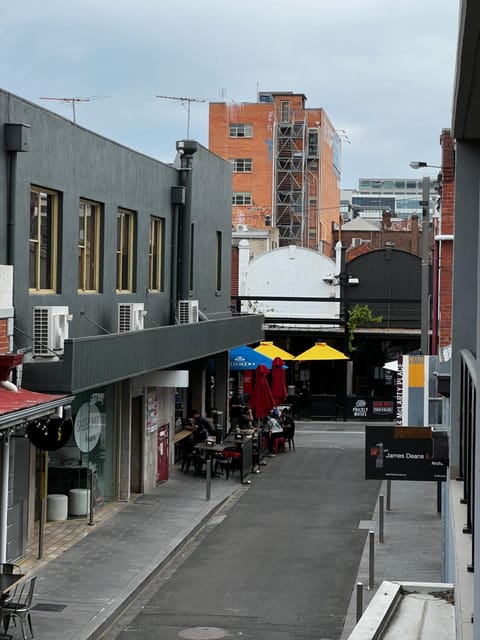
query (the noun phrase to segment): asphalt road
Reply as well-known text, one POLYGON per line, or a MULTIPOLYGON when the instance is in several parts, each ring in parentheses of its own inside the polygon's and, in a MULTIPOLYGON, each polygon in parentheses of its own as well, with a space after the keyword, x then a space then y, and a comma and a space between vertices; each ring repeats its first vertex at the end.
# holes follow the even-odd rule
POLYGON ((125 614, 104 636, 105 640, 158 639, 212 640, 225 637, 246 640, 339 640, 368 531, 358 528, 359 520, 371 520, 380 482, 364 480, 363 428, 361 424, 299 423, 297 428, 295 453, 281 454, 269 461, 260 474, 252 476, 252 483, 226 504, 144 591, 125 614))

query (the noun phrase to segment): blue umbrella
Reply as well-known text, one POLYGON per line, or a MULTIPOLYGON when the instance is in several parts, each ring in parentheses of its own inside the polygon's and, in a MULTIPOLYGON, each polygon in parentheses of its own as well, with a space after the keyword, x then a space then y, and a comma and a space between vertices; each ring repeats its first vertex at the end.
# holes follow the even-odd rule
POLYGON ((254 370, 261 364, 265 365, 270 370, 272 366, 272 359, 247 346, 241 346, 230 350, 229 355, 229 366, 230 370, 239 371, 244 370, 254 370))

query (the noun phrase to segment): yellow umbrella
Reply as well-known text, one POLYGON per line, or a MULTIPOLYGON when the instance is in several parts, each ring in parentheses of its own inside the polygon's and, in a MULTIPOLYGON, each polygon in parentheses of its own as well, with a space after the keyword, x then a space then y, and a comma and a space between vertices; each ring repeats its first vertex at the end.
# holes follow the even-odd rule
POLYGON ((294 356, 281 348, 277 346, 272 342, 264 341, 259 343, 261 344, 255 348, 255 352, 256 351, 273 359, 276 357, 279 357, 283 360, 293 360, 296 358, 294 356))
POLYGON ((347 356, 341 352, 323 342, 317 342, 314 346, 296 357, 295 360, 299 361, 316 360, 348 360, 347 356))

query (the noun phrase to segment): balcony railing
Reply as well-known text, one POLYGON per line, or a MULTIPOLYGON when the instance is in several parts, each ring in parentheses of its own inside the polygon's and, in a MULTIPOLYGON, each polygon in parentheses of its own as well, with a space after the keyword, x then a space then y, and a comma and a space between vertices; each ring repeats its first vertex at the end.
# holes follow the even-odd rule
POLYGON ((476 413, 476 396, 477 392, 476 359, 470 351, 463 349, 460 353, 461 359, 460 382, 460 457, 459 465, 460 469, 460 478, 463 482, 463 494, 462 503, 466 505, 467 519, 463 532, 472 536, 471 545, 471 562, 468 566, 469 571, 474 571, 474 517, 475 495, 475 435, 476 413))

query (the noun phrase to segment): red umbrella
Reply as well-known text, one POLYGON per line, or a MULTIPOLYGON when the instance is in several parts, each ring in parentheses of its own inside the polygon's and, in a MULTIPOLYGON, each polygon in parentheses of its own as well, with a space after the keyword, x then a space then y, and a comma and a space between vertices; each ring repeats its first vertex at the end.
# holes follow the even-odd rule
POLYGON ((248 402, 249 406, 254 410, 256 419, 266 417, 276 404, 273 397, 267 380, 267 376, 269 373, 269 369, 264 365, 260 365, 256 368, 255 383, 248 402))
POLYGON ((271 390, 275 405, 284 402, 288 395, 286 385, 284 365, 284 361, 279 357, 275 357, 272 362, 271 379, 271 390))

